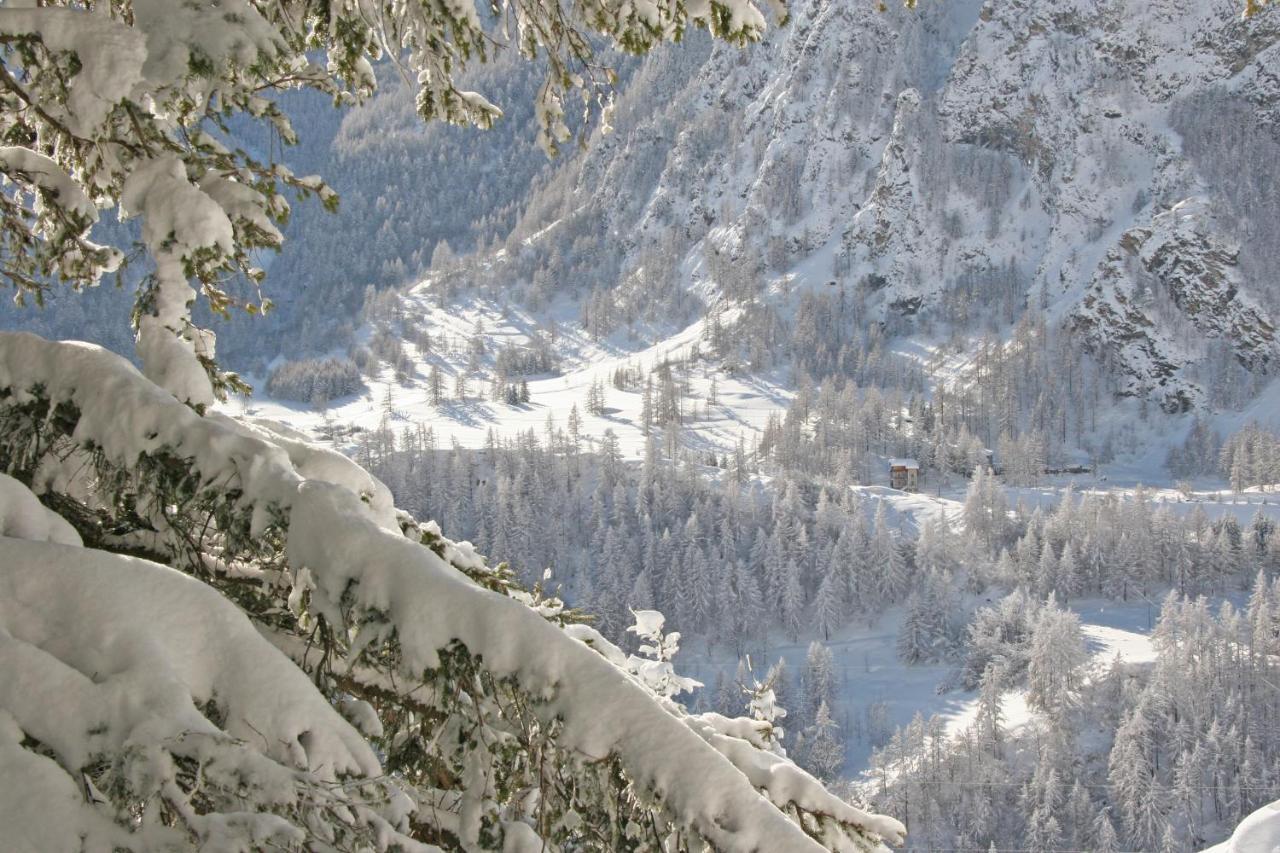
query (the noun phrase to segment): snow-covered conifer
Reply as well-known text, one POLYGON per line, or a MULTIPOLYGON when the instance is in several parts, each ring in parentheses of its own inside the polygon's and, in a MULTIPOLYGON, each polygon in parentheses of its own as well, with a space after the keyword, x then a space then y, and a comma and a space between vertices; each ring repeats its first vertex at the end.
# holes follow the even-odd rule
POLYGON ((781 580, 782 586, 779 603, 779 617, 785 633, 793 641, 797 640, 802 631, 805 604, 799 576, 799 569, 794 561, 788 560, 783 567, 781 580))
POLYGON ((807 769, 820 779, 829 782, 837 778, 844 763, 845 749, 842 734, 832 717, 827 703, 822 701, 815 712, 813 723, 805 731, 804 763, 807 769))
POLYGON ((1072 611, 1059 608, 1051 595, 1045 605, 1040 608, 1032 628, 1028 664, 1027 698, 1031 705, 1056 716, 1074 704, 1081 685, 1083 668, 1088 659, 1080 629, 1079 617, 1072 611))
POLYGON ((842 592, 842 584, 839 573, 829 568, 824 574, 816 592, 814 603, 814 612, 815 626, 825 640, 830 640, 831 634, 842 626, 847 619, 842 592))

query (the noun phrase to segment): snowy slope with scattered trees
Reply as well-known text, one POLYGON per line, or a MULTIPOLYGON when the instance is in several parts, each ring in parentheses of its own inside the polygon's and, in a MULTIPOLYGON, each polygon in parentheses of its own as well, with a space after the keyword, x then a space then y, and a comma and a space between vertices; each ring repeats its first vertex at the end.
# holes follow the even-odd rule
MULTIPOLYGON (((713 377, 723 403, 681 424, 692 448, 730 452, 738 439, 795 446, 789 423, 813 426, 811 401, 824 391, 863 400, 872 388, 926 427, 902 430, 896 451, 936 468, 938 455, 971 442, 1031 459, 1030 468, 1102 463, 1147 452, 1152 429, 1171 445, 1192 425, 1189 417, 1147 419, 1150 412, 1196 410, 1225 438, 1250 418, 1276 425, 1272 408, 1276 310, 1273 193, 1276 140, 1266 121, 1275 86, 1265 70, 1276 47, 1274 13, 1241 20, 1230 2, 1092 5, 947 3, 868 16, 823 0, 794 5, 792 23, 741 52, 701 38, 628 67, 611 116, 613 132, 541 169, 519 201, 502 208, 511 224, 481 241, 445 248, 397 309, 384 293, 366 296, 364 320, 305 345, 317 355, 351 358, 367 376, 359 404, 329 396, 331 418, 374 427, 390 387, 396 411, 474 447, 491 427, 509 436, 577 403, 583 418, 593 382, 632 371, 604 395, 627 455, 639 455, 642 389, 661 384, 664 358, 689 359, 689 407, 708 401, 713 377), (526 383, 532 409, 456 405, 458 397, 520 400, 526 383), (787 410, 780 435, 765 436, 769 408, 787 410), (437 334, 447 342, 429 353, 418 344, 437 334), (500 365, 497 348, 516 347, 500 365)), ((258 386, 277 368, 258 362, 258 386)))
MULTIPOLYGON (((853 304, 853 326, 881 320, 889 332, 967 334, 1008 329, 1027 309, 1048 314, 1046 334, 1061 337, 1107 366, 1106 392, 1147 396, 1167 408, 1242 403, 1263 383, 1275 346, 1271 336, 1278 295, 1266 274, 1275 260, 1270 210, 1274 139, 1262 125, 1277 94, 1266 70, 1277 47, 1274 15, 1241 20, 1230 2, 1141 4, 953 3, 868 18, 839 4, 814 0, 793 7, 793 23, 744 55, 718 48, 657 54, 631 79, 615 110, 615 133, 560 167, 530 195, 522 218, 498 250, 436 273, 445 292, 479 286, 536 308, 567 292, 583 304, 583 325, 597 336, 653 321, 734 310, 735 344, 715 352, 756 366, 779 356, 819 378, 826 371, 818 341, 802 338, 801 316, 832 293, 853 304), (1237 179, 1225 178, 1221 163, 1250 163, 1237 179), (1124 311, 1099 312, 1098 305, 1119 300, 1124 311), (661 109, 651 109, 653 91, 664 91, 661 109)), ((843 362, 837 337, 827 358, 843 362)))

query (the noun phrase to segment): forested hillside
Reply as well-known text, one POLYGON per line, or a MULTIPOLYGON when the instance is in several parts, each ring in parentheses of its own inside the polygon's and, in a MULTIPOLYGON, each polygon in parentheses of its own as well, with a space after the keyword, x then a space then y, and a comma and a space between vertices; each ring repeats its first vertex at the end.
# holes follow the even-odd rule
MULTIPOLYGON (((462 372, 473 396, 635 353, 624 392, 662 386, 662 361, 685 358, 722 383, 748 376, 800 397, 797 426, 813 417, 808 403, 876 397, 910 408, 918 428, 892 452, 931 459, 971 440, 1033 457, 1032 468, 1098 464, 1145 452, 1134 430, 1179 443, 1198 413, 1224 438, 1254 418, 1275 426, 1268 395, 1275 357, 1272 210, 1275 137, 1266 117, 1275 97, 1265 68, 1276 37, 1270 14, 1241 21, 1228 3, 1092 6, 955 3, 869 16, 814 0, 793 7, 793 23, 742 51, 697 38, 624 67, 606 133, 550 162, 534 153, 528 115, 511 113, 474 150, 450 129, 401 130, 407 102, 394 86, 344 120, 328 155, 355 196, 329 229, 320 211, 305 211, 293 225, 302 248, 271 268, 335 309, 303 314, 285 304, 277 321, 237 325, 235 350, 264 386, 271 356, 350 358, 368 376, 366 399, 380 405, 387 380, 406 398, 452 399, 462 372), (415 342, 461 334, 490 353, 416 349, 415 342), (449 168, 408 165, 427 144, 449 168), (373 290, 403 282, 410 289, 400 305, 373 290), (501 318, 460 330, 457 316, 501 318), (493 361, 504 346, 524 356, 493 361)), ((528 82, 495 66, 482 81, 512 92, 528 82)), ((782 435, 754 422, 746 440, 777 444, 782 435)), ((832 450, 833 433, 819 430, 813 439, 832 450)), ((845 402, 835 420, 856 421, 845 402)), ((804 436, 786 435, 784 453, 804 436)))
POLYGON ((778 478, 761 477, 755 459, 729 454, 711 466, 665 459, 655 438, 638 465, 624 462, 611 432, 593 453, 584 438, 555 425, 474 451, 441 448, 432 428, 372 431, 358 437, 356 458, 392 487, 401 504, 442 520, 521 576, 536 579, 594 615, 604 635, 626 643, 630 610, 658 608, 696 654, 704 687, 684 700, 696 710, 742 714, 752 661, 765 669, 782 708, 787 753, 824 781, 853 780, 850 790, 908 821, 912 849, 1192 850, 1221 837, 1253 809, 1279 796, 1280 743, 1274 738, 1276 636, 1280 635, 1280 516, 1266 495, 1215 501, 1171 492, 1039 490, 1036 504, 1010 498, 1005 485, 979 468, 960 500, 905 500, 902 493, 766 465, 778 478), (841 651, 853 639, 886 633, 901 676, 888 696, 841 651), (921 678, 941 695, 935 702, 912 694, 921 678))
POLYGON ((1222 0, 952 0, 878 8, 833 0, 772 4, 518 0, 480 9, 465 3, 236 0, 220 5, 65 2, 0 8, 4 271, 18 298, 0 308, 0 327, 99 343, 111 350, 0 331, 0 831, 22 826, 19 849, 657 850, 1020 851, 1194 851, 1239 833, 1230 853, 1257 849, 1280 791, 1280 385, 1277 381, 1280 247, 1280 10, 1222 0))

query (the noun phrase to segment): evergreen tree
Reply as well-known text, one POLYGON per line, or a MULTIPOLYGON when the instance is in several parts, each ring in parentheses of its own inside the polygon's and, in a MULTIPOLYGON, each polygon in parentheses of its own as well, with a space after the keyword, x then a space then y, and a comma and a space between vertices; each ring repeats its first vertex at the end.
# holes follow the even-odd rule
POLYGON ((1131 842, 1141 848, 1154 848, 1164 827, 1164 815, 1160 800, 1160 785, 1149 757, 1152 733, 1144 711, 1140 706, 1117 731, 1109 762, 1109 781, 1116 805, 1131 842))
POLYGON ((1110 808, 1105 808, 1098 812, 1093 827, 1093 850, 1097 853, 1116 853, 1120 850, 1119 841, 1114 825, 1110 816, 1110 808))
POLYGON ((876 513, 871 536, 868 558, 869 569, 876 573, 876 601, 887 605, 896 602, 905 591, 908 583, 905 560, 888 525, 884 502, 880 502, 876 513))
POLYGON ((970 537, 977 542, 989 553, 994 553, 996 548, 1002 541, 1008 526, 1008 505, 1003 490, 993 474, 987 468, 979 466, 967 491, 962 511, 966 529, 970 537))
POLYGON ((825 640, 829 641, 832 633, 837 630, 844 624, 845 616, 840 576, 835 571, 829 570, 824 574, 816 594, 814 608, 815 626, 825 640))
POLYGON ((815 640, 808 646, 803 674, 804 696, 803 720, 811 723, 819 705, 824 703, 832 707, 835 702, 835 668, 833 656, 829 648, 815 640))
POLYGON ((780 617, 784 632, 791 641, 796 641, 802 632, 804 603, 798 568, 794 561, 787 561, 783 568, 782 577, 782 588, 780 594, 780 617))
POLYGON ((832 718, 827 704, 824 700, 818 707, 812 725, 804 731, 805 749, 804 766, 819 779, 828 782, 835 781, 839 776, 845 760, 845 748, 843 738, 837 725, 832 718))
POLYGON ((918 594, 912 594, 907 603, 905 616, 897 637, 897 653, 900 660, 910 665, 914 665, 934 660, 936 655, 938 639, 933 630, 936 623, 935 615, 930 609, 933 602, 918 594))
POLYGON ((1088 659, 1080 629, 1079 618, 1075 613, 1058 607, 1055 599, 1051 595, 1044 606, 1040 608, 1032 629, 1028 667, 1027 695, 1028 703, 1056 718, 1075 704, 1082 680, 1083 669, 1088 659))

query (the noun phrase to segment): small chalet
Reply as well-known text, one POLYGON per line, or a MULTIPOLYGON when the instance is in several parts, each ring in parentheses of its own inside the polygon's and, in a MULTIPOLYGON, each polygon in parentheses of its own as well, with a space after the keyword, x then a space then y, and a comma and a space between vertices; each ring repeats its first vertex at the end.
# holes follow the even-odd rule
POLYGON ((918 492, 919 464, 915 459, 890 459, 889 467, 890 486, 895 489, 910 492, 918 492))

